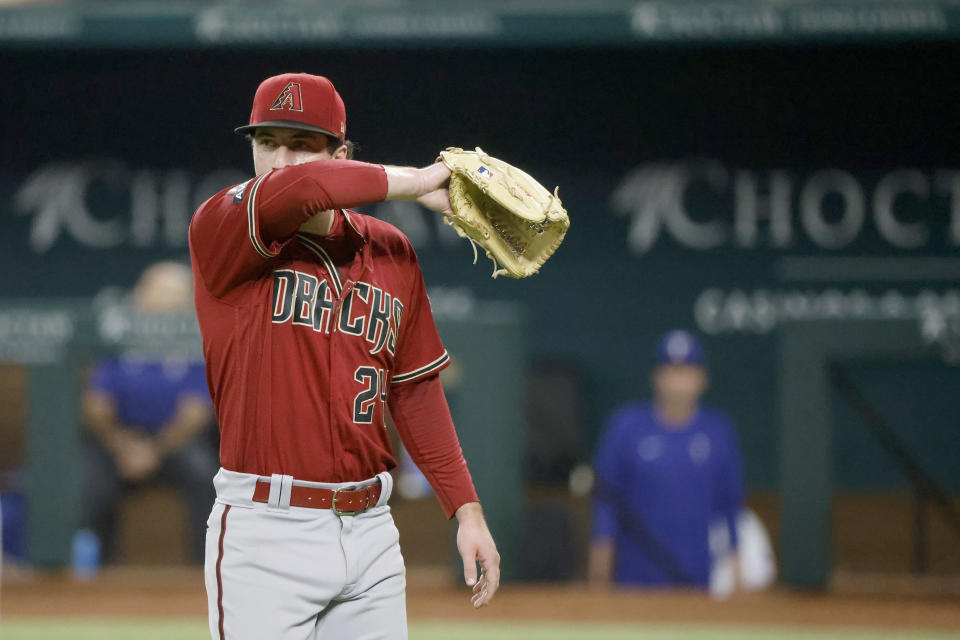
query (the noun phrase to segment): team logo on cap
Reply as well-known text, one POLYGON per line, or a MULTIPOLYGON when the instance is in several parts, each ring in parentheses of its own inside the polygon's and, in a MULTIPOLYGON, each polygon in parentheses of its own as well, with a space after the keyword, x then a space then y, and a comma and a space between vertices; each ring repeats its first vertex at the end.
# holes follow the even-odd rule
POLYGON ((693 342, 691 337, 688 333, 681 331, 675 331, 669 337, 666 346, 667 353, 671 361, 679 363, 685 361, 693 350, 693 342))
POLYGON ((270 109, 271 110, 286 110, 303 112, 300 83, 290 81, 277 97, 270 109))

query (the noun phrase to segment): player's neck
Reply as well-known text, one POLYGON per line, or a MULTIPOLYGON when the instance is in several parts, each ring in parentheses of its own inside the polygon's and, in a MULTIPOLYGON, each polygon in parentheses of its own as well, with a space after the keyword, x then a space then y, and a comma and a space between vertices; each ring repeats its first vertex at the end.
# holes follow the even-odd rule
POLYGON ((327 210, 316 214, 307 220, 304 224, 300 226, 300 230, 306 232, 318 235, 326 236, 332 227, 334 210, 327 210))
POLYGON ((680 402, 658 401, 655 406, 658 420, 666 427, 671 429, 680 430, 689 426, 697 411, 699 405, 695 402, 680 402))

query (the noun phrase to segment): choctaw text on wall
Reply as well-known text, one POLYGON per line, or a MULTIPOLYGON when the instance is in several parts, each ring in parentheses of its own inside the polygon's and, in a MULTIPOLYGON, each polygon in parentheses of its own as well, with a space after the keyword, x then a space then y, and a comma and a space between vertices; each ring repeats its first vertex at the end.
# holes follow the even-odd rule
MULTIPOLYGON (((623 177, 610 198, 614 214, 630 218, 626 244, 631 253, 645 254, 665 235, 689 250, 705 250, 720 247, 787 249, 807 245, 829 250, 845 249, 870 232, 892 249, 909 250, 935 246, 960 248, 960 170, 900 168, 872 175, 833 167, 812 171, 735 169, 713 160, 638 165, 623 177)), ((242 170, 222 169, 200 175, 183 170, 132 169, 116 159, 50 163, 36 168, 19 185, 13 198, 15 213, 31 217, 29 244, 36 253, 48 252, 64 235, 89 248, 164 246, 171 248, 185 247, 187 226, 193 211, 201 202, 221 188, 248 178, 242 170)), ((427 211, 393 211, 397 203, 383 203, 383 216, 405 229, 416 247, 456 247, 458 243, 427 211)))
POLYGON ((872 230, 889 248, 910 250, 933 246, 960 247, 960 170, 900 168, 873 175, 836 168, 828 168, 802 173, 785 169, 763 171, 731 168, 716 160, 697 160, 672 163, 656 163, 637 166, 622 179, 610 199, 616 213, 631 219, 626 242, 632 253, 646 254, 664 234, 685 248, 701 250, 723 247, 788 249, 807 244, 832 251, 847 248, 872 230))

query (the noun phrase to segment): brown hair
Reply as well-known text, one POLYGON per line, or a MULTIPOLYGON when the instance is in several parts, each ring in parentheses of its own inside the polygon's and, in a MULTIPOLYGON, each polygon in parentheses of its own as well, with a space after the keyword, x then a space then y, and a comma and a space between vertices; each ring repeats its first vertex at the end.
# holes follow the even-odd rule
POLYGON ((359 147, 353 141, 335 137, 327 136, 328 140, 328 149, 335 150, 341 146, 346 146, 346 159, 353 159, 355 152, 359 147))

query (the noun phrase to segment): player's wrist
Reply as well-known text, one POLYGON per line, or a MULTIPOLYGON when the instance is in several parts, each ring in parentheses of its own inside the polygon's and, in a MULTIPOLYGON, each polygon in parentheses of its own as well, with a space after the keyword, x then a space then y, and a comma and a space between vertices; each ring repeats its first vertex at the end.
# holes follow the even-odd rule
POLYGON ((116 425, 101 431, 97 434, 108 451, 115 456, 120 456, 135 439, 132 430, 116 425))
POLYGON ((412 167, 385 166, 384 167, 387 178, 387 200, 414 200, 427 192, 427 177, 423 170, 412 167))
POLYGON ((447 186, 451 177, 451 171, 441 162, 435 162, 435 163, 421 169, 420 170, 424 180, 424 194, 432 192, 447 186))
POLYGON ((479 502, 469 502, 462 505, 456 510, 454 514, 459 524, 463 525, 478 524, 485 524, 485 520, 483 514, 482 507, 479 502))
POLYGON ((421 168, 392 166, 384 165, 388 185, 387 192, 387 199, 414 200, 444 187, 449 181, 451 174, 450 170, 442 163, 435 163, 426 167, 421 168))

